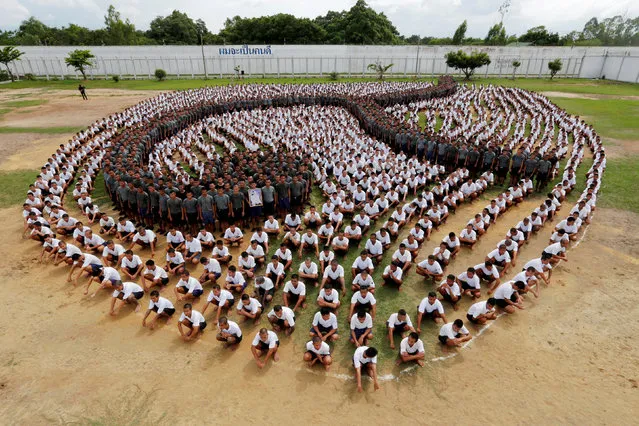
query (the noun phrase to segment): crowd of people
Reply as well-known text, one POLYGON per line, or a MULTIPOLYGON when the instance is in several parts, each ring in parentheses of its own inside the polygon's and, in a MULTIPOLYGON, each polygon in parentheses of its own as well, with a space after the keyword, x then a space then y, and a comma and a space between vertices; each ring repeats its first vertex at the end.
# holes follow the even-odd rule
POLYGON ((377 389, 377 348, 370 346, 377 312, 375 273, 379 284, 400 289, 411 268, 438 286, 419 303, 415 327, 404 308, 392 314, 386 323, 390 347, 395 350, 395 336, 400 335, 398 362, 424 364, 425 352, 420 329, 425 316, 442 323, 437 341, 448 346, 461 346, 472 338, 462 318, 448 322, 442 302, 450 303, 456 312, 458 300, 467 295, 474 301, 465 320, 480 325, 496 318, 496 309, 513 314, 528 291, 539 297, 540 282, 550 285, 552 266, 566 259, 565 250, 590 219, 605 166, 605 155, 597 134, 580 119, 568 115, 542 97, 522 90, 491 87, 454 89, 454 84, 444 78, 439 86, 417 83, 310 85, 253 85, 213 88, 165 94, 98 122, 53 153, 29 190, 23 211, 26 235, 42 244, 41 261, 69 267, 68 281, 77 284, 84 278, 84 294, 94 296, 103 290, 112 291, 109 313, 114 316, 126 304, 139 311, 148 293, 148 306, 141 325, 152 328, 176 315, 176 302, 182 302, 177 327, 185 342, 199 338, 208 325, 205 313, 211 307, 218 340, 235 349, 243 339, 243 323, 261 324, 264 316, 269 326, 260 328, 250 346, 258 368, 278 359, 279 335, 296 331, 296 313, 316 306, 303 361, 331 368, 332 343, 340 337, 337 313, 346 309, 349 329, 346 337, 355 347, 353 360, 359 391, 363 372, 370 374, 377 389), (568 152, 568 139, 574 142, 561 180, 534 211, 513 227, 484 261, 457 275, 444 273, 464 245, 471 248, 502 213, 536 191, 545 191, 568 152), (575 172, 589 147, 594 153, 594 164, 588 173, 586 189, 566 219, 559 222, 547 248, 511 280, 504 279, 517 263, 517 254, 535 232, 555 217, 576 183, 575 172), (459 234, 448 233, 432 254, 419 261, 421 247, 462 203, 475 201, 492 185, 504 183, 510 177, 508 187, 472 218, 459 234), (117 218, 101 211, 91 197, 98 173, 103 172, 106 191, 118 212, 117 218), (422 132, 415 124, 415 111, 426 110, 427 126, 422 132), (359 253, 350 268, 340 263, 346 253, 359 253), (314 206, 312 188, 319 187, 324 203, 314 206), (488 299, 481 302, 481 280, 489 283, 488 299), (162 292, 173 279, 173 301, 162 292), (315 301, 306 297, 313 286, 320 291, 315 301), (345 307, 340 306, 349 289, 352 293, 345 307), (294 258, 303 259, 296 271, 292 268, 294 258), (231 247, 239 247, 240 255, 234 260, 231 247), (392 252, 391 261, 384 265, 384 253, 392 252), (399 239, 401 229, 409 230, 405 239, 399 239), (436 117, 444 122, 435 132, 436 117), (523 131, 530 116, 530 132, 523 131), (204 303, 205 287, 211 287, 204 303))

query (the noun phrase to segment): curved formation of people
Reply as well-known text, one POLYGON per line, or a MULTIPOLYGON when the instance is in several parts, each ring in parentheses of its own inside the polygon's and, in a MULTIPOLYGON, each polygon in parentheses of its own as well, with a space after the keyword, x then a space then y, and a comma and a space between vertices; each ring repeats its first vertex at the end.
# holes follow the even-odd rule
POLYGON ((91 297, 104 290, 112 291, 109 313, 115 315, 128 304, 138 312, 148 300, 141 326, 153 328, 181 312, 176 326, 185 342, 198 339, 211 322, 218 327, 216 339, 233 349, 243 341, 243 323, 260 324, 264 315, 270 325, 257 330, 250 347, 258 368, 278 359, 279 335, 289 335, 298 329, 296 313, 315 308, 302 361, 331 369, 333 343, 341 336, 337 312, 348 311, 346 336, 354 346, 353 364, 358 390, 362 390, 362 373, 369 373, 377 390, 377 349, 370 345, 377 314, 376 284, 401 289, 412 268, 434 286, 419 303, 414 324, 407 309, 398 309, 385 323, 391 350, 400 336, 397 363, 425 363, 422 323, 428 319, 442 324, 436 339, 444 346, 460 347, 473 338, 466 324, 481 325, 496 319, 500 311, 510 315, 523 308, 527 292, 539 298, 542 285, 550 286, 553 267, 566 260, 566 251, 591 219, 607 160, 599 137, 589 125, 563 111, 542 96, 516 88, 458 86, 447 76, 434 85, 427 82, 287 85, 241 85, 165 93, 96 122, 55 151, 29 189, 23 209, 25 235, 41 244, 40 262, 68 266, 68 281, 78 286, 84 276, 84 294, 91 297), (503 214, 536 192, 546 193, 539 206, 515 224, 483 261, 456 274, 448 272, 460 250, 471 249, 503 214), (584 189, 566 217, 555 226, 547 247, 509 280, 530 237, 556 218, 577 182, 576 171, 590 148, 593 158, 584 189), (420 249, 463 203, 473 203, 489 190, 491 197, 459 233, 449 232, 432 254, 424 256, 420 249), (92 200, 98 175, 104 179, 104 189, 119 214, 113 218, 92 200), (473 301, 465 317, 449 321, 443 303, 450 304, 454 313, 465 296, 473 301), (344 255, 357 252, 348 274, 344 255), (238 246, 241 253, 235 260, 229 248, 238 246), (315 286, 319 292, 314 301, 308 295, 315 286), (493 185, 506 185, 503 192, 492 191, 493 185), (174 279, 173 296, 164 293, 174 279), (321 192, 322 205, 313 205, 321 192), (341 304, 350 289, 349 303, 341 304), (488 288, 482 300, 482 282, 488 288), (562 176, 551 189, 547 185, 562 176))

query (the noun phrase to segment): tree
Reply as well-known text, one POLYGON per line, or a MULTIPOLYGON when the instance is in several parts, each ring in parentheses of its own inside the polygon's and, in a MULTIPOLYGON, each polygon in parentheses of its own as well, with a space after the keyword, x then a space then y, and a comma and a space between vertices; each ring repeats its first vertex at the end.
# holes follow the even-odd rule
POLYGON ((12 82, 16 80, 9 66, 10 63, 17 60, 20 60, 20 58, 25 52, 20 51, 16 48, 12 46, 7 46, 0 50, 0 63, 4 64, 6 68, 10 78, 12 82))
POLYGON ((464 43, 465 36, 467 29, 467 22, 465 19, 462 24, 459 25, 454 34, 452 40, 452 44, 456 45, 460 45, 464 43))
POLYGON ((70 52, 65 59, 65 63, 69 66, 75 67, 73 68, 82 74, 84 80, 86 80, 85 68, 93 65, 92 59, 96 57, 89 50, 85 50, 77 49, 70 52))
POLYGON ((199 44, 198 25, 185 13, 174 10, 171 14, 165 17, 159 16, 152 20, 150 24, 150 29, 147 34, 148 37, 155 40, 160 44, 176 44, 181 45, 188 44, 192 45, 199 44))
POLYGON ((165 70, 161 69, 156 69, 154 72, 154 76, 160 81, 166 80, 165 79, 167 74, 165 70))
POLYGON ((562 64, 563 66, 561 59, 558 58, 548 63, 548 68, 550 71, 550 75, 551 75, 550 79, 552 80, 555 75, 562 69, 562 64))
POLYGON ((530 29, 523 35, 519 37, 519 41, 524 42, 528 42, 536 46, 559 45, 559 37, 558 33, 549 33, 545 26, 538 26, 530 29))
POLYGON ((515 78, 515 75, 517 68, 521 66, 521 62, 517 60, 516 60, 512 62, 513 69, 513 73, 512 77, 514 81, 515 78))
POLYGON ((136 32, 135 27, 129 20, 123 21, 120 14, 113 5, 110 5, 104 18, 106 33, 106 43, 110 45, 132 45, 136 44, 136 32))
POLYGON ((459 49, 457 52, 453 51, 446 54, 445 57, 447 66, 455 69, 460 70, 464 73, 466 80, 470 80, 476 69, 491 63, 489 55, 484 52, 472 52, 470 55, 459 49))
POLYGON ((384 13, 377 13, 363 0, 357 0, 354 6, 345 14, 343 22, 344 24, 343 30, 346 43, 355 44, 399 44, 399 33, 396 28, 384 13))
POLYGON ((505 28, 502 23, 499 23, 494 25, 490 28, 484 41, 485 45, 505 45, 507 40, 506 32, 505 28))
POLYGON ((379 79, 383 81, 384 75, 389 69, 393 67, 394 64, 384 65, 379 61, 377 61, 374 63, 369 64, 367 68, 377 74, 379 79))

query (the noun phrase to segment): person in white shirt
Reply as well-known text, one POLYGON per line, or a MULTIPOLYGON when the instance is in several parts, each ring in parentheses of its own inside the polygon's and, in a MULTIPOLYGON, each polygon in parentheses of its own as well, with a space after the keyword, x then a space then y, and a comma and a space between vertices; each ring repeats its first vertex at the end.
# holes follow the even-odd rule
POLYGON ((226 230, 223 236, 224 245, 225 244, 228 246, 236 245, 241 246, 243 243, 243 234, 241 230, 232 223, 226 230))
POLYGON ((116 237, 124 242, 131 241, 136 231, 135 227, 132 222, 128 220, 124 217, 121 217, 118 222, 116 226, 116 237))
POLYGON ((371 315, 364 310, 359 310, 356 314, 350 315, 350 341, 358 347, 362 346, 368 343, 369 340, 373 338, 373 331, 372 333, 373 321, 371 315))
POLYGON ((481 325, 485 324, 490 320, 495 320, 496 316, 495 307, 496 303, 495 299, 491 297, 487 300, 474 303, 469 309, 467 313, 467 319, 472 323, 481 325))
POLYGON ((150 294, 150 299, 148 309, 142 321, 142 326, 147 327, 147 320, 151 312, 157 313, 148 325, 149 329, 153 330, 155 328, 157 321, 161 318, 167 318, 167 325, 172 315, 175 313, 175 309, 172 303, 166 298, 159 296, 159 292, 157 290, 153 290, 150 294))
POLYGON ((89 253, 76 253, 72 255, 73 264, 68 275, 67 282, 74 282, 74 287, 84 271, 91 281, 92 277, 97 277, 102 273, 103 265, 99 258, 89 253), (77 275, 74 279, 73 272, 76 268, 80 269, 77 275))
POLYGON ((103 212, 101 214, 101 218, 99 222, 100 227, 99 234, 115 235, 117 231, 114 219, 103 212))
POLYGON ((107 240, 104 248, 102 252, 103 262, 106 266, 116 266, 120 264, 121 260, 124 256, 124 252, 127 250, 123 246, 119 244, 115 244, 112 240, 107 240))
POLYGON ((326 284, 330 283, 333 288, 337 290, 341 290, 343 296, 345 293, 344 268, 338 264, 337 260, 333 259, 328 267, 324 270, 322 283, 320 288, 323 288, 326 284))
POLYGON ((371 234, 370 238, 365 245, 365 249, 369 256, 372 261, 379 264, 382 261, 384 248, 381 242, 377 240, 377 236, 375 234, 371 234))
POLYGON ((185 262, 190 263, 194 265, 198 264, 202 255, 202 247, 200 241, 192 236, 192 234, 188 233, 185 236, 185 240, 183 250, 183 255, 185 259, 185 262))
POLYGON ((291 249, 298 249, 301 245, 302 239, 302 235, 296 230, 294 231, 290 231, 286 232, 281 242, 281 244, 291 247, 291 249))
POLYGON ((545 248, 542 253, 542 257, 546 257, 549 258, 549 263, 554 266, 562 260, 567 262, 568 260, 566 256, 566 250, 569 244, 569 240, 565 239, 550 245, 545 248))
POLYGON ((340 306, 339 296, 339 292, 333 289, 331 284, 327 282, 319 292, 317 299, 317 303, 321 308, 325 307, 337 313, 337 310, 340 306))
POLYGON ((424 365, 425 351, 423 343, 419 338, 419 334, 416 332, 411 332, 408 336, 401 340, 400 344, 399 357, 398 361, 395 363, 398 365, 409 362, 414 361, 422 368, 424 365))
POLYGON ((273 282, 270 278, 263 276, 258 276, 255 280, 255 291, 253 297, 260 301, 261 305, 267 305, 272 299, 274 295, 275 289, 273 282))
POLYGON ((445 324, 447 321, 443 306, 440 300, 438 300, 435 292, 431 291, 418 305, 417 326, 416 332, 421 333, 421 324, 423 318, 431 318, 436 324, 440 318, 445 324))
POLYGON ((299 256, 301 257, 304 250, 313 250, 318 258, 319 256, 319 240, 317 235, 313 233, 312 229, 308 228, 306 232, 302 235, 301 240, 299 251, 299 256))
POLYGON ((349 317, 352 317, 355 311, 364 311, 369 312, 373 320, 375 318, 377 306, 376 305, 376 300, 372 292, 369 291, 369 287, 365 285, 362 285, 359 290, 360 291, 355 292, 351 298, 351 303, 350 308, 349 317))
POLYGON ((461 290, 459 286, 456 281, 456 277, 452 274, 449 274, 444 282, 443 281, 437 289, 442 296, 444 300, 452 304, 454 310, 457 310, 458 308, 457 304, 461 298, 461 290))
POLYGON ((199 312, 193 309, 191 303, 186 303, 183 308, 183 312, 180 317, 178 323, 178 330, 181 336, 184 341, 192 341, 199 337, 207 326, 204 316, 199 312))
POLYGON ((412 265, 412 256, 410 252, 406 248, 405 244, 401 243, 398 250, 396 250, 392 257, 392 262, 396 264, 400 268, 402 269, 403 273, 405 273, 409 270, 412 265))
POLYGON ((349 241, 349 246, 355 246, 359 245, 362 238, 362 231, 361 229, 354 220, 344 231, 344 235, 349 241))
POLYGON ((416 267, 416 272, 417 274, 425 277, 426 281, 433 280, 433 282, 437 282, 443 279, 443 270, 441 266, 434 255, 429 255, 425 260, 418 263, 416 267))
POLYGON ((272 357, 274 362, 279 361, 278 349, 280 343, 276 333, 265 328, 261 328, 258 332, 253 340, 251 348, 252 353, 258 367, 259 369, 264 368, 268 360, 272 357), (260 358, 265 355, 264 361, 260 358))
POLYGON ((110 309, 110 315, 114 316, 118 313, 120 308, 125 304, 135 304, 135 313, 139 312, 141 306, 138 300, 144 296, 144 291, 142 287, 132 282, 123 282, 119 281, 113 286, 114 290, 112 297, 110 309), (117 300, 121 300, 122 302, 116 309, 115 304, 117 300))
POLYGON ((360 252, 360 255, 354 261, 351 268, 352 276, 354 277, 362 272, 366 271, 368 274, 372 274, 374 269, 373 262, 368 256, 368 251, 364 250, 360 252))
POLYGON ((170 247, 166 255, 166 264, 165 269, 168 273, 172 273, 177 276, 181 275, 185 270, 185 261, 181 253, 170 247))
POLYGON ((203 285, 210 281, 211 283, 216 284, 221 275, 221 267, 219 263, 216 259, 212 258, 205 257, 201 257, 199 262, 203 265, 204 269, 202 274, 199 278, 200 283, 203 285))
POLYGON ((448 236, 443 239, 442 242, 446 244, 446 248, 449 250, 450 254, 451 257, 455 257, 458 253, 460 251, 461 245, 461 244, 454 232, 450 232, 448 236))
POLYGON ((295 313, 301 308, 306 308, 306 288, 305 284, 299 281, 299 276, 296 274, 292 274, 291 280, 286 283, 283 289, 283 297, 284 305, 288 307, 292 306, 295 313))
POLYGON ((440 342, 444 345, 449 346, 460 346, 464 343, 472 339, 472 337, 470 333, 464 325, 463 321, 461 319, 457 319, 450 323, 443 324, 440 329, 438 338, 440 342))
POLYGON ((308 367, 310 368, 317 363, 324 365, 325 371, 329 371, 332 363, 332 359, 330 351, 330 346, 323 340, 320 337, 314 336, 311 341, 306 343, 306 350, 303 356, 303 360, 308 363, 308 367))
POLYGON ((259 301, 251 297, 247 294, 242 294, 241 299, 236 308, 237 313, 245 318, 245 321, 251 319, 256 324, 258 323, 262 313, 263 312, 262 305, 259 301))
POLYGON ((101 236, 93 234, 93 230, 89 229, 85 231, 84 242, 85 250, 94 253, 101 253, 106 245, 105 240, 101 236))
POLYGON ((199 232, 196 237, 200 242, 201 245, 203 249, 212 249, 214 245, 215 241, 213 234, 210 232, 208 232, 206 228, 202 228, 199 232))
POLYGON ((253 278, 256 270, 257 269, 257 265, 253 257, 249 255, 246 251, 242 252, 238 261, 238 271, 248 279, 253 278))
POLYGON ((316 263, 312 262, 310 257, 307 257, 300 265, 298 269, 298 274, 301 280, 302 279, 307 283, 312 284, 316 287, 319 286, 318 277, 319 279, 318 268, 316 263))
POLYGON ((224 286, 226 290, 242 293, 247 286, 247 283, 244 277, 241 273, 237 271, 236 265, 230 265, 227 270, 227 275, 225 279, 225 284, 224 286))
POLYGON ((322 223, 321 215, 316 210, 316 206, 311 206, 310 211, 306 213, 303 220, 306 227, 312 229, 313 229, 321 225, 322 223))
POLYGON ((353 292, 357 292, 363 287, 368 288, 369 292, 374 293, 375 289, 375 285, 374 281, 372 277, 367 270, 364 270, 353 279, 351 288, 353 292))
POLYGON ((279 235, 280 231, 280 226, 277 220, 271 215, 269 215, 263 226, 264 231, 269 235, 276 237, 279 235))
POLYGON ((271 311, 266 315, 275 332, 284 331, 285 335, 290 336, 295 329, 295 314, 292 309, 288 308, 287 306, 275 305, 271 311))
POLYGON ((435 248, 432 254, 443 270, 444 270, 450 261, 451 254, 447 247, 448 247, 445 242, 441 242, 439 246, 435 248))
POLYGON ((84 294, 87 295, 90 287, 94 279, 95 279, 100 283, 100 287, 89 297, 94 298, 100 290, 105 290, 113 289, 115 285, 121 282, 121 277, 119 273, 115 268, 111 267, 104 267, 101 272, 97 279, 95 277, 91 277, 85 289, 84 294))
POLYGON ((519 293, 521 291, 525 291, 528 286, 522 281, 509 281, 502 284, 495 290, 494 297, 496 306, 502 309, 507 313, 511 314, 515 312, 515 308, 524 310, 523 301, 519 293))
POLYGON ((127 250, 124 257, 122 259, 120 264, 121 270, 130 280, 134 280, 142 273, 143 265, 141 258, 137 255, 133 254, 133 250, 127 250))
POLYGON ((486 261, 476 265, 473 268, 477 277, 481 280, 485 280, 490 285, 489 295, 493 293, 490 290, 494 290, 501 283, 500 276, 498 269, 493 265, 491 261, 486 261))
POLYGON ((265 276, 271 279, 275 283, 275 287, 277 290, 286 277, 286 273, 284 269, 284 265, 280 262, 280 258, 276 255, 271 256, 271 262, 267 265, 266 270, 265 276))
POLYGON ((190 276, 189 271, 185 270, 180 274, 180 279, 176 285, 174 290, 177 300, 180 301, 199 298, 203 293, 203 289, 199 281, 195 278, 190 276))
POLYGON ((257 240, 252 240, 249 246, 246 250, 247 253, 252 256, 258 266, 264 265, 265 261, 265 251, 263 247, 259 243, 257 240))
POLYGON ((386 323, 390 345, 390 349, 395 349, 394 337, 397 333, 402 339, 405 335, 405 333, 414 332, 415 330, 409 317, 404 309, 400 309, 398 312, 391 314, 389 318, 386 323))
POLYGON ((473 228, 473 224, 467 224, 466 228, 465 228, 460 232, 459 241, 463 244, 469 246, 471 250, 472 250, 477 242, 477 233, 473 228))
POLYGON ((216 306, 216 315, 214 324, 217 324, 221 315, 222 310, 226 310, 228 314, 228 312, 234 307, 235 301, 233 294, 229 291, 221 288, 218 284, 215 284, 207 297, 207 301, 202 311, 203 316, 210 304, 216 306))
POLYGON ((372 378, 375 391, 379 389, 380 387, 378 383, 376 366, 377 362, 377 356, 378 352, 376 348, 363 345, 359 345, 355 351, 353 358, 353 365, 355 369, 356 375, 357 389, 359 393, 363 391, 361 378, 362 376, 362 369, 372 378))
POLYGON ((478 299, 481 295, 480 279, 475 273, 475 269, 471 267, 467 269, 467 271, 463 272, 456 277, 456 283, 460 286, 462 290, 462 294, 471 296, 473 300, 478 299))
POLYGON ((485 261, 490 261, 494 266, 502 268, 500 275, 502 277, 506 275, 512 266, 511 261, 510 255, 508 254, 506 245, 500 245, 499 248, 492 251, 486 256, 485 261))
POLYGON ((338 330, 338 325, 337 316, 327 307, 322 307, 314 316, 310 330, 310 336, 319 338, 323 341, 335 341, 339 339, 338 330))
POLYGON ((221 264, 226 264, 231 261, 233 257, 226 246, 224 246, 224 242, 221 240, 216 240, 216 246, 213 248, 211 258, 217 260, 221 264))
POLYGON ((236 322, 228 320, 228 317, 220 317, 218 323, 219 332, 216 337, 217 340, 225 343, 227 348, 233 348, 240 344, 243 337, 242 332, 239 326, 236 322))
POLYGON ((403 283, 403 270, 394 263, 390 263, 392 264, 387 265, 382 273, 383 285, 392 285, 396 286, 399 291, 403 283))
POLYGON ((542 255, 541 257, 531 260, 524 265, 523 269, 527 270, 531 267, 535 269, 535 277, 539 280, 543 280, 546 286, 550 285, 550 282, 552 274, 552 266, 550 263, 550 255, 542 255), (546 276, 546 272, 548 273, 546 276))
POLYGON ((137 233, 132 237, 131 244, 128 250, 132 250, 136 244, 141 246, 143 248, 151 248, 151 257, 155 256, 155 249, 157 241, 157 238, 154 232, 150 230, 147 230, 143 227, 139 227, 137 233))
POLYGON ((163 268, 156 266, 154 260, 150 259, 145 262, 146 269, 142 272, 141 277, 141 282, 146 292, 152 287, 157 285, 161 287, 168 285, 169 281, 169 278, 166 272, 163 268))

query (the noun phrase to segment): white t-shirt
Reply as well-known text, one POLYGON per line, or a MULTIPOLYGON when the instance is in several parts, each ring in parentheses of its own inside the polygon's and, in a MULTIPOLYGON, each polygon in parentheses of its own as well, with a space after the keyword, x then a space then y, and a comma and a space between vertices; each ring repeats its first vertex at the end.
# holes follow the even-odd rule
POLYGON ((433 264, 429 264, 427 259, 426 259, 419 263, 418 264, 419 267, 427 270, 430 272, 438 275, 443 273, 443 271, 439 263, 435 261, 433 264))
POLYGON ((113 293, 112 297, 116 298, 121 294, 119 293, 123 293, 123 299, 127 299, 132 293, 141 292, 143 292, 143 288, 135 283, 131 282, 124 282, 123 284, 123 288, 121 291, 116 289, 113 293))
POLYGON ((186 287, 189 294, 192 294, 194 290, 201 290, 203 289, 199 281, 195 278, 191 276, 186 280, 180 279, 176 285, 176 287, 186 287))
POLYGON ((220 305, 218 306, 223 306, 227 301, 234 300, 233 294, 229 291, 224 289, 220 289, 220 293, 217 297, 212 290, 210 292, 207 298, 207 302, 211 302, 215 301, 220 305))
POLYGON ((194 327, 196 326, 200 326, 201 324, 206 322, 204 317, 201 313, 197 311, 192 309, 191 312, 191 316, 186 316, 184 312, 180 315, 179 322, 181 322, 185 319, 187 319, 194 327))
POLYGON ((157 307, 157 312, 158 314, 163 313, 165 309, 174 309, 174 305, 169 300, 165 298, 160 296, 157 303, 152 301, 153 300, 149 300, 149 304, 148 309, 150 310, 154 308, 155 307, 157 307))
POLYGON ((474 318, 476 318, 480 315, 484 315, 490 312, 494 312, 494 308, 493 308, 489 310, 487 307, 487 301, 482 301, 475 303, 469 308, 468 313, 470 315, 474 318))
POLYGON ((479 277, 475 274, 474 273, 472 278, 469 277, 467 272, 462 272, 457 276, 458 280, 462 283, 466 283, 469 286, 479 290, 480 288, 480 281, 479 277))
POLYGON ((326 278, 330 278, 334 280, 345 277, 344 276, 344 270, 342 266, 337 264, 337 268, 333 271, 332 266, 330 266, 325 269, 323 277, 326 278))
POLYGON ((261 342, 267 345, 269 349, 273 349, 277 346, 278 338, 275 332, 268 330, 267 332, 267 336, 265 340, 261 340, 259 330, 258 332, 254 338, 252 344, 252 346, 257 346, 261 342))
POLYGON ((367 313, 365 319, 363 323, 359 321, 357 317, 357 313, 354 313, 350 321, 350 326, 351 330, 358 329, 368 329, 373 327, 373 323, 371 315, 367 313))
POLYGON ((315 348, 312 341, 308 341, 306 345, 306 350, 310 352, 314 353, 318 355, 325 356, 330 355, 330 346, 324 341, 322 341, 319 350, 315 348))
POLYGON ((409 316, 407 314, 404 321, 399 320, 398 317, 398 313, 392 313, 387 321, 387 325, 392 328, 395 328, 402 325, 406 325, 410 327, 412 327, 412 322, 409 316))
POLYGON ((290 327, 294 327, 295 325, 295 315, 293 310, 285 306, 281 306, 282 310, 281 313, 281 317, 277 317, 277 316, 273 308, 267 315, 270 318, 276 317, 279 319, 283 319, 283 320, 287 321, 290 327))
POLYGON ((292 282, 288 281, 285 285, 283 289, 284 294, 285 293, 290 293, 299 296, 305 296, 306 294, 306 288, 304 283, 300 281, 298 281, 298 283, 297 287, 293 286, 292 282))
POLYGON ((326 294, 326 291, 323 287, 319 292, 317 300, 322 299, 328 303, 337 303, 339 300, 339 293, 337 290, 333 289, 331 290, 331 294, 329 295, 326 294))
POLYGON ((228 319, 227 323, 229 327, 224 332, 237 337, 241 337, 242 336, 242 332, 239 326, 236 322, 229 320, 228 319))
POLYGON ((453 329, 453 322, 449 322, 451 323, 444 324, 440 329, 439 334, 441 336, 446 336, 451 339, 457 338, 457 334, 467 335, 470 333, 469 332, 465 326, 461 326, 463 327, 457 332, 456 333, 453 329))
POLYGON ((140 235, 140 233, 139 232, 135 234, 132 240, 134 242, 141 241, 145 243, 150 244, 150 242, 155 240, 155 233, 147 229, 144 236, 140 235))
POLYGON ((444 309, 442 303, 436 298, 435 303, 431 304, 426 296, 420 303, 418 307, 418 312, 422 313, 430 313, 436 311, 440 314, 444 314, 444 309))
POLYGON ((237 311, 244 310, 252 314, 253 314, 257 313, 258 309, 262 307, 261 303, 256 299, 254 298, 249 298, 249 303, 248 305, 244 305, 241 299, 240 301, 239 301, 237 306, 236 307, 237 311))
POLYGON ((311 262, 309 266, 306 265, 306 262, 302 262, 299 267, 298 272, 310 275, 317 274, 318 272, 318 267, 316 263, 312 262, 311 262))
POLYGON ((365 357, 364 354, 368 347, 366 346, 359 346, 355 351, 353 358, 353 363, 355 368, 361 368, 362 365, 370 363, 377 364, 377 356, 370 358, 365 357))
POLYGON ((313 326, 321 326, 327 328, 338 329, 338 321, 336 316, 333 312, 329 313, 329 317, 327 321, 322 318, 321 312, 317 312, 314 316, 312 323, 313 326))
POLYGON ((414 345, 409 345, 409 337, 405 337, 400 343, 400 353, 405 353, 413 355, 419 353, 425 352, 423 343, 421 339, 417 339, 414 345))

